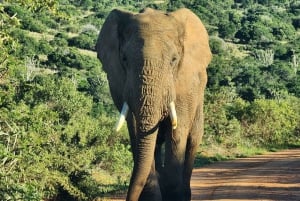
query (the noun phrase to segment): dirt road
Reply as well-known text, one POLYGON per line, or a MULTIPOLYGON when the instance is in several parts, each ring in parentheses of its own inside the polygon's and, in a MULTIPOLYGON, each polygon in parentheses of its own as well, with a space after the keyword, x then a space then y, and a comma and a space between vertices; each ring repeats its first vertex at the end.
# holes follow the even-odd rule
POLYGON ((270 153, 254 157, 216 163, 205 167, 194 170, 192 179, 193 197, 193 201, 204 200, 257 200, 300 201, 300 149, 296 149, 270 153))
MULTIPOLYGON (((237 201, 254 200, 265 201, 269 200, 284 201, 300 201, 300 149, 296 149, 270 153, 249 158, 239 159, 230 161, 220 162, 200 168, 194 170, 191 183, 192 187, 193 201, 208 200, 232 200, 237 201)), ((125 199, 117 199, 121 201, 125 199)))

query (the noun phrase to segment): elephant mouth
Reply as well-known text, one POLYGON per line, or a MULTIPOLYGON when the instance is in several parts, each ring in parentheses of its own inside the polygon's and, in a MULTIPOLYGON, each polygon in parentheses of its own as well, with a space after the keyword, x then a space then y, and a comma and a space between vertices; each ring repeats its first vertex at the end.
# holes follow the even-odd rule
MULTIPOLYGON (((129 107, 127 103, 125 102, 124 101, 122 108, 119 118, 115 126, 115 130, 118 132, 122 127, 125 122, 127 115, 129 111, 129 107)), ((177 127, 177 116, 176 109, 174 101, 171 101, 169 105, 168 112, 169 115, 171 120, 172 129, 175 130, 177 127)), ((146 125, 147 128, 150 125, 146 125)), ((154 126, 154 127, 155 128, 157 125, 154 126)), ((152 129, 149 130, 153 130, 153 127, 152 129)))

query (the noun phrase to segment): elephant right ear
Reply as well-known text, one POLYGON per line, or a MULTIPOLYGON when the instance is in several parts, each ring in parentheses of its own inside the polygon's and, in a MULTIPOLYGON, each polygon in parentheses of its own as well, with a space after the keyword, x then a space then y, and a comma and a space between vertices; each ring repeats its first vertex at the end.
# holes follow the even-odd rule
POLYGON ((183 8, 173 12, 169 14, 181 23, 184 30, 184 40, 183 38, 184 52, 183 63, 187 66, 193 66, 193 69, 196 69, 201 72, 205 70, 210 62, 212 57, 212 54, 210 50, 209 43, 209 37, 207 32, 203 24, 199 18, 192 12, 189 9, 183 8), (198 65, 198 69, 194 67, 198 65))
POLYGON ((123 89, 125 80, 124 71, 121 64, 119 57, 120 53, 119 54, 119 49, 120 41, 119 34, 121 30, 120 26, 121 27, 128 23, 129 19, 134 14, 122 11, 116 9, 111 11, 104 23, 101 30, 97 41, 96 46, 97 55, 102 64, 103 70, 107 73, 110 89, 111 94, 114 101, 119 110, 120 110, 123 103, 122 97, 123 93, 123 89))

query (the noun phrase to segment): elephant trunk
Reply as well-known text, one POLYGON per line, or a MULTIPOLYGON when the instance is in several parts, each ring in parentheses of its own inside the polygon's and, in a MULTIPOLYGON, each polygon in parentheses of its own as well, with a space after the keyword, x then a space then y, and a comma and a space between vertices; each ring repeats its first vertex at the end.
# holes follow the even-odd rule
POLYGON ((151 133, 141 133, 143 132, 138 133, 136 148, 136 156, 132 175, 128 192, 126 201, 136 201, 138 200, 143 189, 147 181, 147 179, 149 175, 154 158, 154 151, 156 142, 157 134, 157 129, 155 132, 151 133))
MULTIPOLYGON (((158 130, 157 126, 159 121, 160 115, 160 111, 159 107, 155 106, 153 103, 152 97, 144 94, 140 97, 141 103, 135 105, 134 113, 135 113, 137 129, 135 151, 134 158, 134 166, 132 174, 129 188, 126 201, 138 201, 146 183, 151 170, 151 166, 154 160, 154 154, 158 130)), ((149 92, 149 89, 145 90, 149 92)))
POLYGON ((137 107, 137 114, 136 114, 139 120, 137 123, 138 128, 140 131, 145 133, 150 132, 155 129, 162 115, 161 101, 159 100, 163 97, 153 96, 153 93, 156 94, 158 93, 154 92, 156 90, 155 86, 147 86, 141 90, 145 91, 144 92, 140 98, 140 103, 137 107))
MULTIPOLYGON (((145 60, 144 65, 141 69, 141 71, 137 76, 136 83, 130 86, 134 86, 139 87, 134 90, 129 92, 131 98, 125 99, 128 101, 130 110, 134 114, 136 121, 136 139, 134 159, 134 167, 133 171, 127 196, 127 201, 137 201, 146 183, 151 170, 151 166, 154 161, 154 154, 159 123, 168 114, 170 115, 171 123, 174 130, 177 125, 177 119, 174 101, 175 95, 174 90, 172 90, 172 83, 168 77, 172 75, 162 71, 163 67, 163 63, 159 63, 158 61, 153 61, 145 60)), ((125 109, 128 107, 124 104, 125 109)))
POLYGON ((145 59, 143 67, 138 77, 138 81, 137 86, 140 86, 136 92, 135 96, 137 103, 135 110, 137 118, 140 120, 137 125, 141 132, 148 132, 156 128, 157 125, 163 116, 163 114, 167 112, 168 108, 167 107, 171 100, 171 91, 171 83, 169 77, 171 73, 165 70, 164 63, 159 60, 151 59, 145 59))

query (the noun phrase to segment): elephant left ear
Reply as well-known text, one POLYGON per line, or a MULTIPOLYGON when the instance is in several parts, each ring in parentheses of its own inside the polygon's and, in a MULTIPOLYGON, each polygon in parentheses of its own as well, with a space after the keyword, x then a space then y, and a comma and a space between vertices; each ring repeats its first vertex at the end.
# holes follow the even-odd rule
POLYGON ((206 69, 212 58, 212 54, 209 45, 209 37, 206 29, 201 21, 193 12, 185 8, 177 10, 169 14, 172 16, 183 26, 184 31, 184 35, 183 42, 184 48, 183 65, 194 66, 196 65, 198 69, 197 71, 202 71, 206 69))

